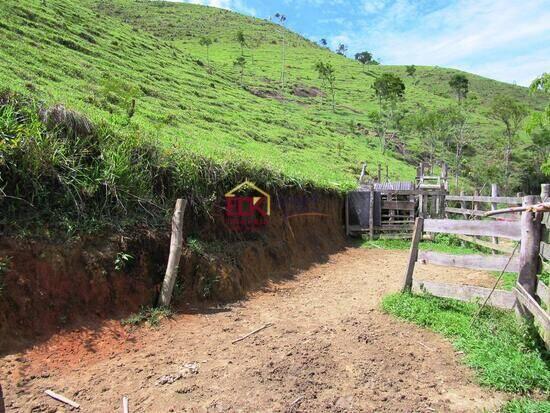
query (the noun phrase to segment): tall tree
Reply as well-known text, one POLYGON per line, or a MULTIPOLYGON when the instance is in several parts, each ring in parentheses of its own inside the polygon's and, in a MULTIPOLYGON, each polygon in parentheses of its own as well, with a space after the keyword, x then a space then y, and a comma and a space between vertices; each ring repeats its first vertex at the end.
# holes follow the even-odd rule
POLYGON ((461 101, 466 98, 469 90, 469 80, 465 75, 461 74, 456 74, 451 77, 449 84, 454 91, 457 97, 459 104, 463 102, 461 101))
POLYGON ((238 56, 233 63, 234 66, 238 68, 240 75, 240 82, 241 88, 243 85, 243 79, 245 66, 247 62, 246 63, 246 58, 243 56, 238 56))
POLYGON ((340 55, 345 56, 347 52, 348 48, 345 44, 339 44, 337 48, 336 49, 336 53, 340 55))
POLYGON ((419 149, 417 150, 422 157, 427 158, 432 166, 435 162, 436 158, 441 154, 445 137, 448 132, 448 120, 446 116, 446 110, 440 109, 425 109, 417 112, 408 119, 408 124, 411 131, 417 135, 419 139, 419 149))
POLYGON ((317 70, 319 77, 322 81, 324 86, 328 86, 329 91, 332 99, 332 108, 335 113, 335 83, 336 79, 334 67, 328 62, 320 61, 316 63, 315 68, 317 70))
POLYGON ((504 183, 506 192, 510 189, 511 163, 514 149, 517 147, 517 135, 524 119, 527 115, 527 110, 523 105, 507 95, 497 95, 492 102, 490 112, 491 117, 501 122, 504 126, 504 183))
POLYGON ((394 138, 398 130, 401 117, 401 113, 398 107, 398 103, 404 98, 405 86, 401 79, 393 74, 385 73, 376 79, 372 86, 379 101, 379 109, 378 113, 374 112, 369 113, 369 119, 371 123, 375 128, 375 132, 379 139, 382 151, 384 154, 387 147, 387 142, 389 138, 394 138))
POLYGON ((282 27, 281 33, 282 35, 282 54, 281 77, 281 93, 284 93, 285 83, 285 55, 286 49, 285 51, 286 45, 285 34, 286 30, 284 27, 284 25, 287 19, 285 15, 276 12, 275 17, 279 22, 282 27))
POLYGON ((202 46, 206 47, 206 50, 207 64, 210 69, 209 50, 209 49, 213 42, 211 38, 209 37, 201 37, 200 41, 199 39, 199 44, 202 46))
POLYGON ((356 53, 355 56, 355 60, 359 62, 363 65, 363 71, 365 67, 365 65, 370 64, 373 62, 373 58, 372 54, 367 51, 363 51, 365 52, 356 53))
POLYGON ((448 128, 447 131, 448 136, 452 149, 454 153, 453 160, 451 164, 451 169, 453 172, 455 180, 455 186, 458 187, 458 180, 462 173, 464 158, 464 151, 473 143, 474 135, 472 128, 468 125, 466 116, 461 107, 453 106, 446 109, 446 114, 448 128))
POLYGON ((240 29, 237 33, 235 38, 238 43, 240 44, 241 50, 241 56, 244 56, 244 47, 248 46, 247 45, 247 43, 245 35, 243 31, 241 30, 240 29))

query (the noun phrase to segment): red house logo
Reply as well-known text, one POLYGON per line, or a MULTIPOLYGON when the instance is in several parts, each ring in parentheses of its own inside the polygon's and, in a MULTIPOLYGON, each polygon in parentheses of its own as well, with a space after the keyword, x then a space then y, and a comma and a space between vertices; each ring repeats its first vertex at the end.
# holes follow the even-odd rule
POLYGON ((241 232, 256 231, 262 228, 267 224, 271 211, 271 198, 269 194, 261 189, 252 182, 246 180, 225 194, 226 205, 225 206, 226 212, 225 216, 226 222, 232 230, 241 232))

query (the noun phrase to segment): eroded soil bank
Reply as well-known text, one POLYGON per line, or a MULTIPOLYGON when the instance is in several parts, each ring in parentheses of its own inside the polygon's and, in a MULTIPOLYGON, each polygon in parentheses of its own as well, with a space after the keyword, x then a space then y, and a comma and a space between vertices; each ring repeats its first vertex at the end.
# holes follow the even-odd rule
MULTIPOLYGON (((0 298, 0 351, 9 351, 46 339, 58 329, 93 325, 105 318, 119 318, 138 311, 140 307, 155 304, 163 276, 169 249, 170 226, 168 222, 165 229, 157 230, 138 228, 127 233, 59 242, 5 238, 0 239, 0 256, 7 260, 8 266, 2 274, 2 292, 0 298)), ((343 248, 345 242, 342 225, 342 200, 338 196, 324 193, 306 194, 287 191, 273 196, 271 216, 265 228, 256 233, 233 233, 227 228, 221 208, 216 208, 211 219, 197 219, 191 207, 186 212, 185 233, 189 238, 182 258, 175 299, 176 305, 201 302, 225 302, 241 298, 249 291, 262 287, 267 281, 291 276, 315 263, 324 262, 329 255, 343 248)))

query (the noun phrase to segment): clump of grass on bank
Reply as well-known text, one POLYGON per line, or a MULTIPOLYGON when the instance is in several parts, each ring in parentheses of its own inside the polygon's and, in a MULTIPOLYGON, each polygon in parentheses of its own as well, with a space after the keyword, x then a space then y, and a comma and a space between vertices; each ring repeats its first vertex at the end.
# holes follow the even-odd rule
POLYGON ((157 327, 163 319, 172 317, 173 313, 171 309, 166 307, 142 307, 138 313, 133 314, 126 319, 122 320, 121 323, 122 325, 131 326, 135 327, 143 324, 147 324, 151 327, 157 327))
POLYGON ((172 210, 174 200, 179 197, 187 197, 195 211, 204 215, 223 197, 223 193, 247 177, 266 189, 296 186, 309 187, 307 182, 298 183, 280 173, 242 157, 233 159, 228 152, 226 161, 215 160, 188 150, 180 145, 167 148, 149 136, 138 132, 126 133, 105 124, 94 125, 81 114, 63 107, 44 108, 32 99, 20 94, 5 91, 0 93, 0 206, 3 212, 0 218, 0 230, 4 232, 29 233, 35 235, 50 236, 61 231, 70 235, 95 232, 106 227, 124 228, 136 224, 152 226, 165 224, 172 210))
POLYGON ((477 320, 470 326, 473 315, 478 311, 478 304, 467 303, 425 295, 400 294, 386 296, 381 303, 384 311, 437 332, 450 339, 457 349, 464 352, 464 362, 475 370, 480 384, 499 390, 524 394, 534 391, 550 392, 550 356, 534 332, 528 326, 518 324, 512 313, 489 308, 485 309, 477 320))

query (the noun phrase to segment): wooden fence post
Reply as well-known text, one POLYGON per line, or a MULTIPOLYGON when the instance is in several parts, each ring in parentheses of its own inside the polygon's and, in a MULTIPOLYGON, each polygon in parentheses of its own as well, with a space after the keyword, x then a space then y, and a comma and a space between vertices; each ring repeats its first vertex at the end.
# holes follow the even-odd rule
MULTIPOLYGON (((498 186, 496 183, 492 183, 494 184, 491 184, 491 197, 498 197, 498 186)), ((491 203, 491 210, 496 210, 497 208, 497 203, 491 203)), ((493 243, 498 244, 498 239, 497 237, 493 237, 492 239, 493 243)), ((493 249, 492 253, 494 254, 495 252, 493 249)))
POLYGON ((349 226, 349 193, 346 193, 345 202, 345 228, 346 236, 348 236, 350 235, 349 226))
MULTIPOLYGON (((464 201, 460 201, 460 208, 463 210, 467 209, 466 208, 466 202, 464 201)), ((468 215, 464 212, 463 213, 463 219, 468 219, 468 215)), ((463 190, 460 191, 460 195, 461 197, 465 196, 465 194, 463 190)))
MULTIPOLYGON (((541 213, 534 213, 530 211, 523 211, 521 217, 521 236, 520 255, 519 260, 520 264, 518 282, 530 296, 534 296, 536 291, 537 279, 537 275, 539 267, 539 255, 541 236, 541 213)), ((518 301, 516 309, 518 315, 528 319, 532 319, 531 313, 518 301)), ((530 195, 523 198, 523 206, 528 206, 537 203, 539 197, 530 195)))
POLYGON ((374 189, 374 185, 370 185, 369 206, 369 234, 370 240, 374 240, 374 193, 375 195, 374 189))
POLYGON ((418 254, 419 244, 421 240, 423 231, 423 227, 424 219, 421 217, 417 217, 415 222, 415 226, 412 239, 411 244, 409 255, 409 259, 405 275, 404 276, 402 292, 410 291, 412 287, 415 264, 418 258, 418 254))
POLYGON ((549 197, 550 199, 550 184, 541 184, 541 201, 544 202, 548 200, 549 197))
POLYGON ((187 203, 187 200, 181 199, 177 199, 175 209, 172 220, 172 233, 171 238, 169 258, 163 283, 159 299, 159 306, 169 306, 171 301, 174 286, 177 276, 182 251, 183 237, 183 219, 187 203))

